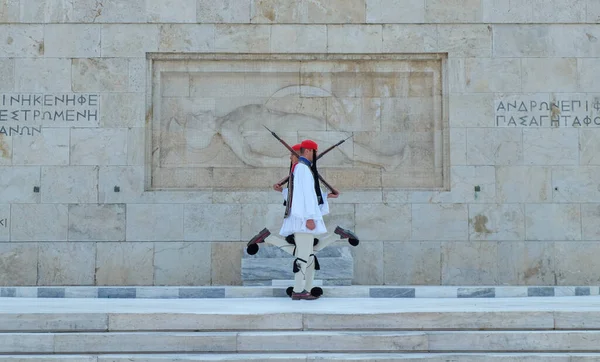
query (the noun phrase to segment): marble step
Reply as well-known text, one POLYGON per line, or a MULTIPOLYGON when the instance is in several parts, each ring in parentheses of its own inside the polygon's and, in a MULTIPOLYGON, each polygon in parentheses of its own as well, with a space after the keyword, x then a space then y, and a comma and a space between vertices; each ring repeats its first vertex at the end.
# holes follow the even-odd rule
POLYGON ((375 331, 398 330, 586 330, 600 330, 600 313, 596 311, 523 311, 501 310, 497 311, 387 311, 344 314, 334 313, 312 313, 300 311, 267 312, 252 314, 233 314, 229 313, 211 314, 188 312, 145 312, 133 313, 125 312, 79 313, 75 312, 33 313, 0 313, 0 332, 91 332, 180 331, 215 331, 334 330, 371 330, 375 331))
POLYGON ((418 352, 600 352, 600 331, 437 331, 385 332, 310 331, 298 332, 277 331, 273 332, 163 332, 95 333, 17 333, 0 334, 0 353, 8 354, 25 353, 61 353, 65 354, 82 353, 199 353, 203 352, 244 353, 297 353, 307 350, 319 352, 354 352, 358 353, 373 352, 399 353, 418 352))
POLYGON ((342 354, 308 353, 280 354, 267 354, 130 354, 96 355, 0 355, 0 362, 177 362, 244 361, 295 362, 330 361, 341 362, 358 362, 362 361, 379 362, 409 361, 416 362, 545 362, 585 362, 600 361, 600 354, 594 353, 405 353, 364 353, 342 354))

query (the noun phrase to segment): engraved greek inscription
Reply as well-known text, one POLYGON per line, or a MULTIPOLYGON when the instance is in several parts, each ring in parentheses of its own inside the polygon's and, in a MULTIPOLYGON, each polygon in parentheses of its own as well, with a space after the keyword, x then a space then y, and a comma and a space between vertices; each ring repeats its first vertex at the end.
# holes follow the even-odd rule
POLYGON ((98 122, 100 117, 99 110, 99 94, 77 93, 47 94, 0 94, 0 120, 3 124, 2 134, 7 135, 31 136, 41 133, 42 128, 41 123, 53 122, 64 122, 76 124, 78 122, 98 122))
POLYGON ((509 95, 504 99, 499 99, 495 100, 495 122, 497 127, 571 127, 592 128, 600 126, 600 98, 594 97, 579 99, 568 99, 568 95, 564 99, 547 101, 540 99, 543 96, 534 97, 538 99, 518 99, 518 95, 509 95))

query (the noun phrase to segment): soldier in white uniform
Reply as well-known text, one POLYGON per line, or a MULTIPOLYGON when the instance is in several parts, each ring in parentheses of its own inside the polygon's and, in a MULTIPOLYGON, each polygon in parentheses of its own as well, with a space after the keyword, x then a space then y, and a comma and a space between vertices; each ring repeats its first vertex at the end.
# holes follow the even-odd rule
MULTIPOLYGON (((323 293, 320 287, 316 293, 311 294, 316 259, 313 251, 320 250, 335 240, 332 235, 325 240, 317 242, 315 236, 327 233, 322 214, 329 212, 326 197, 324 200, 318 181, 318 174, 316 168, 316 153, 318 146, 314 141, 306 140, 299 145, 300 157, 296 163, 292 155, 291 175, 287 192, 286 213, 279 235, 286 237, 286 241, 276 237, 266 228, 249 241, 247 250, 249 254, 255 254, 258 250, 258 244, 264 242, 280 247, 296 257, 294 263, 295 283, 291 294, 293 300, 305 299, 310 300, 315 299, 323 293)), ((343 238, 347 238, 352 245, 358 245, 358 238, 350 231, 337 227, 334 233, 343 238)), ((331 193, 328 197, 334 197, 331 193)), ((298 148, 297 144, 294 149, 298 148)))

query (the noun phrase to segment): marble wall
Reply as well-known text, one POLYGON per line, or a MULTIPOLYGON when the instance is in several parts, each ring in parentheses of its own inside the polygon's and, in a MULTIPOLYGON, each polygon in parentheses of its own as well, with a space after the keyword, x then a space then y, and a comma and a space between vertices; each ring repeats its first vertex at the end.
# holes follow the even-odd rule
POLYGON ((600 268, 593 258, 600 247, 600 155, 600 76, 600 4, 594 0, 297 0, 81 0, 0 0, 0 285, 240 285, 245 241, 266 225, 276 227, 282 212, 281 197, 268 187, 286 174, 286 154, 260 126, 260 119, 289 141, 313 136, 324 146, 354 136, 321 165, 326 178, 341 191, 341 198, 333 200, 328 224, 354 228, 362 242, 353 252, 353 284, 390 285, 583 285, 600 283, 600 268), (226 153, 227 133, 214 120, 229 120, 236 109, 251 121, 232 135, 247 142, 240 152, 226 153), (320 97, 274 96, 280 89, 304 82, 332 94, 320 97), (266 117, 263 108, 244 111, 257 103, 280 115, 309 118, 308 128, 296 129, 284 121, 266 117), (393 85, 383 93, 374 80, 389 61, 403 69, 392 71, 393 85), (333 70, 349 60, 359 65, 352 69, 351 86, 333 70), (420 152, 395 165, 403 146, 420 152), (296 67, 300 54, 309 55, 308 69, 296 67), (210 69, 209 58, 224 60, 210 69), (241 68, 234 57, 247 59, 241 68), (248 157, 247 149, 262 157, 248 157))

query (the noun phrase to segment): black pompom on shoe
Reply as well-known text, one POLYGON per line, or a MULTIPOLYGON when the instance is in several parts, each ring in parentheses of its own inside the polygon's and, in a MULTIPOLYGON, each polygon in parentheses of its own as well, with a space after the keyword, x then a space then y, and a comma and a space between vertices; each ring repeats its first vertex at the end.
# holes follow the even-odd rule
POLYGON ((249 255, 254 255, 259 251, 259 247, 258 244, 252 244, 248 246, 247 245, 247 250, 246 250, 249 255))
POLYGON ((316 246, 318 244, 319 240, 318 238, 314 238, 313 245, 314 246, 316 246))
POLYGON ((291 297, 293 292, 293 287, 291 286, 286 289, 286 294, 289 296, 287 297, 291 297))
POLYGON ((322 288, 318 287, 313 287, 311 290, 311 295, 316 296, 314 297, 319 297, 323 295, 323 291, 322 288))
POLYGON ((295 244, 295 236, 292 234, 291 234, 287 236, 286 235, 285 239, 288 244, 296 245, 295 244))
POLYGON ((347 241, 353 246, 357 246, 359 243, 359 241, 360 240, 351 238, 347 241))

